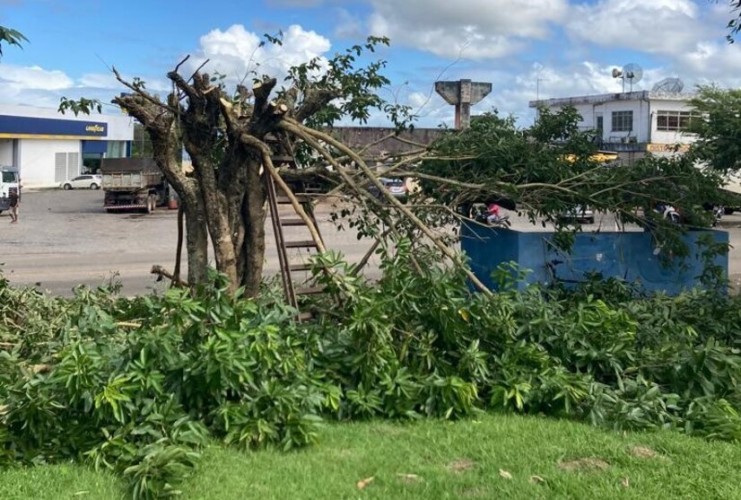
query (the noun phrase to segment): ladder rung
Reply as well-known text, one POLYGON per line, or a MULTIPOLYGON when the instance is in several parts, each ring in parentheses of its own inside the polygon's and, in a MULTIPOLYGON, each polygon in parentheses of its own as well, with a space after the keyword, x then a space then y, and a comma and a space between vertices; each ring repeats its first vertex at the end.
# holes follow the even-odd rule
POLYGON ((317 243, 313 240, 298 240, 300 241, 285 242, 284 244, 285 248, 314 248, 318 247, 317 243))
POLYGON ((300 218, 289 218, 285 219, 281 219, 280 222, 281 226, 305 226, 306 224, 304 220, 300 218))
POLYGON ((295 293, 298 295, 307 295, 320 294, 325 292, 325 288, 320 286, 318 287, 310 287, 297 289, 295 293))
POLYGON ((289 268, 291 272, 293 272, 308 271, 312 269, 312 265, 307 263, 304 263, 300 264, 295 264, 289 265, 289 268))

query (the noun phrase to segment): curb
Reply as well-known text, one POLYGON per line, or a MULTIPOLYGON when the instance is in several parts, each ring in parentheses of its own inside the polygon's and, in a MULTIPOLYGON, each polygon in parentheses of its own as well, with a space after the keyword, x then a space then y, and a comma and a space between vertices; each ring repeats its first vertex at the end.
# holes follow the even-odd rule
POLYGON ((724 221, 722 218, 721 220, 717 222, 716 227, 721 228, 741 228, 741 221, 724 221))

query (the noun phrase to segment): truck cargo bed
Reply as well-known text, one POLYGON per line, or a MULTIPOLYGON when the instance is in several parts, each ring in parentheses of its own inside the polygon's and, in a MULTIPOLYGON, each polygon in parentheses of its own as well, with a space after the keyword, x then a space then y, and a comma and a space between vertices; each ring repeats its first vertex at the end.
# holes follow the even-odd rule
POLYGON ((155 172, 131 171, 133 172, 104 172, 102 185, 104 190, 115 190, 128 191, 144 189, 156 186, 162 183, 162 174, 155 172))

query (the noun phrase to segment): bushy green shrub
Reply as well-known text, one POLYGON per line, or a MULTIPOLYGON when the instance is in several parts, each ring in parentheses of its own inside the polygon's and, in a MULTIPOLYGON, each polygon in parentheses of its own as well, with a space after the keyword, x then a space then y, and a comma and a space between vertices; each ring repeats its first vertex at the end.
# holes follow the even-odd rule
POLYGON ((13 306, 0 322, 11 349, 0 351, 1 460, 32 464, 68 459, 89 459, 98 467, 113 469, 129 479, 136 499, 175 493, 177 483, 197 461, 199 448, 210 437, 252 448, 274 445, 286 449, 315 442, 319 416, 325 404, 325 384, 308 366, 304 342, 293 320, 293 312, 285 307, 235 299, 227 294, 223 279, 215 276, 211 285, 192 294, 175 288, 162 297, 147 297, 131 300, 116 298, 111 289, 78 290, 74 300, 46 299, 26 290, 0 289, 4 304, 13 306), (42 307, 48 319, 41 322, 34 310, 42 307))
MULTIPOLYGON (((669 428, 711 439, 741 440, 741 332, 741 298, 719 294, 716 289, 698 290, 675 297, 639 295, 629 284, 594 278, 574 289, 532 287, 522 292, 511 287, 491 296, 471 292, 463 273, 439 264, 436 255, 403 241, 381 252, 383 277, 375 284, 358 277, 337 256, 321 255, 322 265, 333 270, 316 274, 331 292, 303 305, 316 313, 314 322, 295 323, 295 312, 281 303, 270 289, 258 300, 238 300, 229 295, 222 276, 196 291, 170 290, 165 295, 123 299, 114 288, 78 289, 73 299, 57 299, 0 284, 0 465, 75 459, 116 471, 128 480, 136 499, 176 494, 178 481, 197 463, 201 446, 209 439, 244 448, 277 447, 289 449, 315 443, 321 419, 414 418, 462 418, 483 411, 509 411, 576 419, 616 430, 669 428)), ((500 276, 517 276, 511 268, 500 276)))
MULTIPOLYGON (((535 413, 581 419, 614 429, 645 429, 670 428, 718 439, 738 439, 741 392, 737 383, 741 378, 741 298, 725 295, 720 288, 699 289, 674 297, 659 294, 645 296, 630 284, 593 276, 574 289, 533 287, 521 292, 512 287, 492 296, 470 293, 463 274, 435 264, 434 256, 407 244, 396 245, 393 259, 383 257, 384 275, 376 287, 352 287, 346 314, 321 326, 319 336, 326 345, 314 357, 318 366, 327 367, 346 395, 340 418, 390 417, 427 415, 456 418, 487 409, 535 413)), ((509 280, 520 271, 506 268, 499 276, 509 280)))

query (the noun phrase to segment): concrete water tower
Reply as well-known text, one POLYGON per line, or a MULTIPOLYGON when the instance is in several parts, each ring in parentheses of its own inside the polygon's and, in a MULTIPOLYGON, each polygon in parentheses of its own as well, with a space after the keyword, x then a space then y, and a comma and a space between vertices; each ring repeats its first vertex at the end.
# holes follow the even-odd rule
POLYGON ((470 112, 471 106, 479 102, 492 91, 492 83, 476 82, 465 79, 458 81, 439 81, 435 83, 435 90, 440 95, 450 104, 455 106, 455 128, 459 129, 464 128, 468 128, 470 124, 470 112))

